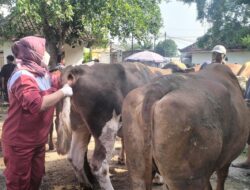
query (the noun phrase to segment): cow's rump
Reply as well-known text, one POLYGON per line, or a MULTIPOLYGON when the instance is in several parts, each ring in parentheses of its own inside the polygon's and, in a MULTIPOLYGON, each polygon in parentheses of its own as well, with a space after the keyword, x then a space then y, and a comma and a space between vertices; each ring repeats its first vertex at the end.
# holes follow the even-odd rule
POLYGON ((219 178, 218 186, 222 187, 226 175, 222 175, 227 171, 231 161, 237 157, 244 147, 249 135, 248 118, 248 111, 245 103, 237 80, 233 73, 226 66, 214 64, 208 66, 207 70, 192 74, 179 74, 161 77, 157 80, 143 87, 136 89, 129 93, 125 99, 122 116, 123 118, 125 145, 129 142, 133 141, 133 147, 129 145, 125 146, 127 154, 128 163, 132 184, 132 189, 149 189, 151 173, 152 157, 153 157, 158 168, 170 190, 173 189, 199 190, 211 187, 209 179, 213 172, 217 171, 219 178), (137 138, 141 133, 142 137, 137 138), (140 163, 139 159, 145 162, 140 163))

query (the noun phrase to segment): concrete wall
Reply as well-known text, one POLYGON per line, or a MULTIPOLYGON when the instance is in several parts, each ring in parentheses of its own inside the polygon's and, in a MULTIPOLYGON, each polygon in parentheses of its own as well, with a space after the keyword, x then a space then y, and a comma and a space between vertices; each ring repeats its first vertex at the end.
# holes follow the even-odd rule
MULTIPOLYGON (((65 63, 66 65, 75 64, 81 64, 83 59, 83 47, 77 46, 74 48, 68 45, 66 45, 64 46, 65 56, 65 63)), ((3 51, 4 59, 4 64, 8 63, 7 62, 6 57, 11 54, 12 54, 11 47, 12 43, 10 42, 4 42, 4 44, 0 45, 0 52, 3 51)), ((1 65, 1 61, 0 59, 0 63, 1 65)), ((1 59, 1 55, 0 57, 1 59)))
POLYGON ((5 58, 9 55, 13 55, 11 49, 12 43, 10 42, 5 42, 1 44, 0 45, 0 51, 2 55, 0 57, 1 61, 0 59, 0 62, 1 68, 3 64, 7 64, 7 59, 5 58))
MULTIPOLYGON (((250 61, 250 51, 244 51, 240 52, 229 52, 227 53, 228 61, 229 63, 233 63, 244 64, 246 62, 250 61)), ((200 52, 198 53, 193 53, 192 56, 192 63, 195 64, 201 64, 205 61, 211 61, 212 55, 212 53, 210 52, 200 52)))
POLYGON ((249 61, 250 61, 250 51, 244 51, 242 52, 229 52, 227 56, 228 58, 228 62, 232 63, 236 63, 243 64, 249 61))
POLYGON ((206 61, 211 61, 212 56, 211 53, 193 53, 192 56, 192 64, 201 64, 205 62, 206 61))
POLYGON ((65 58, 65 64, 67 65, 78 64, 82 64, 83 58, 83 47, 81 46, 77 46, 74 48, 73 48, 70 46, 66 44, 65 46, 64 44, 65 58))
POLYGON ((10 42, 5 42, 4 45, 4 64, 7 64, 7 59, 5 58, 9 55, 13 55, 13 54, 11 50, 12 43, 10 42))

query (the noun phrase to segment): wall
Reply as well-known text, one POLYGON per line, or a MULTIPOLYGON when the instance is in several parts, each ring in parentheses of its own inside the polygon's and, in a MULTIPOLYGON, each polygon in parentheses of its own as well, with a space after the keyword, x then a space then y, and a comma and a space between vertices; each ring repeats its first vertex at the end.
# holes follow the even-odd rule
MULTIPOLYGON (((235 63, 244 64, 246 62, 250 61, 250 51, 243 51, 239 52, 228 52, 227 55, 229 64, 230 63, 235 63)), ((205 61, 211 61, 212 56, 211 52, 196 52, 198 53, 193 53, 192 58, 192 63, 195 64, 201 64, 205 61)))
MULTIPOLYGON (((64 45, 65 57, 65 63, 66 65, 73 64, 81 64, 83 59, 83 47, 77 46, 74 48, 68 45, 64 45)), ((12 43, 10 42, 5 42, 2 44, 0 44, 0 66, 2 66, 1 64, 4 60, 4 64, 8 63, 7 62, 6 57, 11 54, 12 54, 11 47, 12 43), (3 56, 2 55, 1 53, 3 50, 3 56)))
POLYGON ((228 62, 232 63, 236 63, 243 64, 249 61, 250 61, 250 51, 244 51, 242 52, 229 52, 227 56, 228 56, 228 62))
POLYGON ((0 46, 0 67, 1 67, 5 64, 7 64, 7 59, 6 59, 8 55, 13 55, 11 49, 11 47, 12 43, 10 42, 3 42, 5 43, 1 43, 0 46))
POLYGON ((5 58, 9 55, 13 55, 12 50, 11 52, 11 47, 13 43, 11 42, 4 42, 4 64, 7 64, 7 59, 5 58))
POLYGON ((211 61, 212 55, 209 51, 209 53, 207 52, 203 52, 205 53, 193 53, 192 56, 192 64, 201 64, 205 62, 206 61, 211 61))
POLYGON ((74 48, 73 48, 70 46, 66 44, 65 46, 64 44, 65 58, 65 64, 67 65, 78 64, 82 64, 83 58, 83 47, 81 46, 77 46, 74 48))
POLYGON ((109 64, 110 62, 110 49, 109 47, 107 48, 98 48, 92 49, 92 57, 93 61, 95 59, 99 59, 100 64, 101 63, 104 63, 109 64))

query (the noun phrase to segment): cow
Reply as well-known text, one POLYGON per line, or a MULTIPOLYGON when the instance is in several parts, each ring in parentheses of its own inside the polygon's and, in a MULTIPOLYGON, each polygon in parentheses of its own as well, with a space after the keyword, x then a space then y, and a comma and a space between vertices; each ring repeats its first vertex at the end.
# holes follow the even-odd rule
POLYGON ((238 72, 237 75, 248 78, 250 77, 250 62, 247 62, 243 64, 241 68, 238 72))
POLYGON ((127 162, 131 185, 132 190, 151 190, 152 166, 155 165, 163 177, 165 183, 169 190, 212 190, 209 178, 215 170, 218 176, 217 185, 217 190, 223 190, 229 167, 231 162, 240 154, 249 138, 249 111, 244 100, 239 84, 235 76, 229 68, 220 64, 211 64, 205 69, 195 73, 187 74, 174 74, 160 77, 146 85, 133 90, 128 94, 124 100, 122 111, 123 125, 123 132, 127 162))
POLYGON ((232 71, 236 76, 239 75, 240 75, 240 71, 242 67, 243 66, 239 64, 229 63, 224 64, 227 65, 232 71))
POLYGON ((172 70, 168 69, 164 70, 157 68, 149 67, 139 63, 126 63, 122 64, 95 64, 91 67, 83 65, 73 66, 68 66, 62 71, 61 80, 62 86, 69 79, 73 81, 72 90, 73 88, 73 94, 72 98, 65 98, 60 106, 59 120, 59 125, 57 128, 57 152, 60 154, 68 154, 68 159, 71 163, 78 179, 85 188, 96 189, 98 188, 92 175, 93 173, 102 189, 109 190, 113 189, 109 176, 109 167, 108 162, 111 158, 113 148, 117 132, 121 127, 121 109, 124 97, 133 89, 149 82, 156 77, 165 74, 171 74, 172 70), (89 166, 86 158, 87 146, 92 135, 95 141, 95 149, 89 166))
MULTIPOLYGON (((250 142, 248 142, 247 155, 247 157, 245 161, 238 163, 232 164, 233 167, 243 168, 248 169, 250 169, 250 142)), ((244 98, 247 103, 248 107, 250 107, 250 78, 249 78, 246 85, 246 92, 245 90, 244 98)))

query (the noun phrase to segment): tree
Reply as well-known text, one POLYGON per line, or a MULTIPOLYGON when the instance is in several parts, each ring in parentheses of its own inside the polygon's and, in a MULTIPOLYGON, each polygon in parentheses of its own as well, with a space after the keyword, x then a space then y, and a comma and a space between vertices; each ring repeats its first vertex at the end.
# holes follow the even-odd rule
POLYGON ((165 40, 160 42, 156 45, 155 50, 158 53, 165 57, 171 57, 176 56, 177 52, 177 47, 176 43, 172 40, 171 39, 167 39, 165 40))
POLYGON ((105 0, 107 1, 99 0, 30 0, 4 0, 0 2, 0 6, 5 5, 9 5, 10 14, 9 16, 1 20, 1 26, 0 35, 8 39, 15 37, 19 38, 28 35, 40 34, 46 37, 51 56, 51 63, 54 64, 57 56, 62 50, 62 46, 66 43, 71 45, 82 44, 88 47, 96 45, 104 45, 108 43, 110 37, 118 37, 122 39, 130 37, 132 33, 136 41, 144 41, 149 34, 157 34, 161 25, 161 19, 159 5, 158 6, 159 1, 143 0, 105 0))
POLYGON ((250 16, 250 4, 249 0, 237 0, 233 1, 229 0, 179 0, 186 3, 190 3, 195 2, 197 6, 198 15, 197 19, 201 21, 205 20, 210 23, 212 23, 212 26, 204 36, 198 39, 198 46, 205 48, 212 48, 216 44, 222 44, 229 48, 246 47, 250 48, 250 39, 248 39, 250 34, 250 24, 249 20, 250 16))

